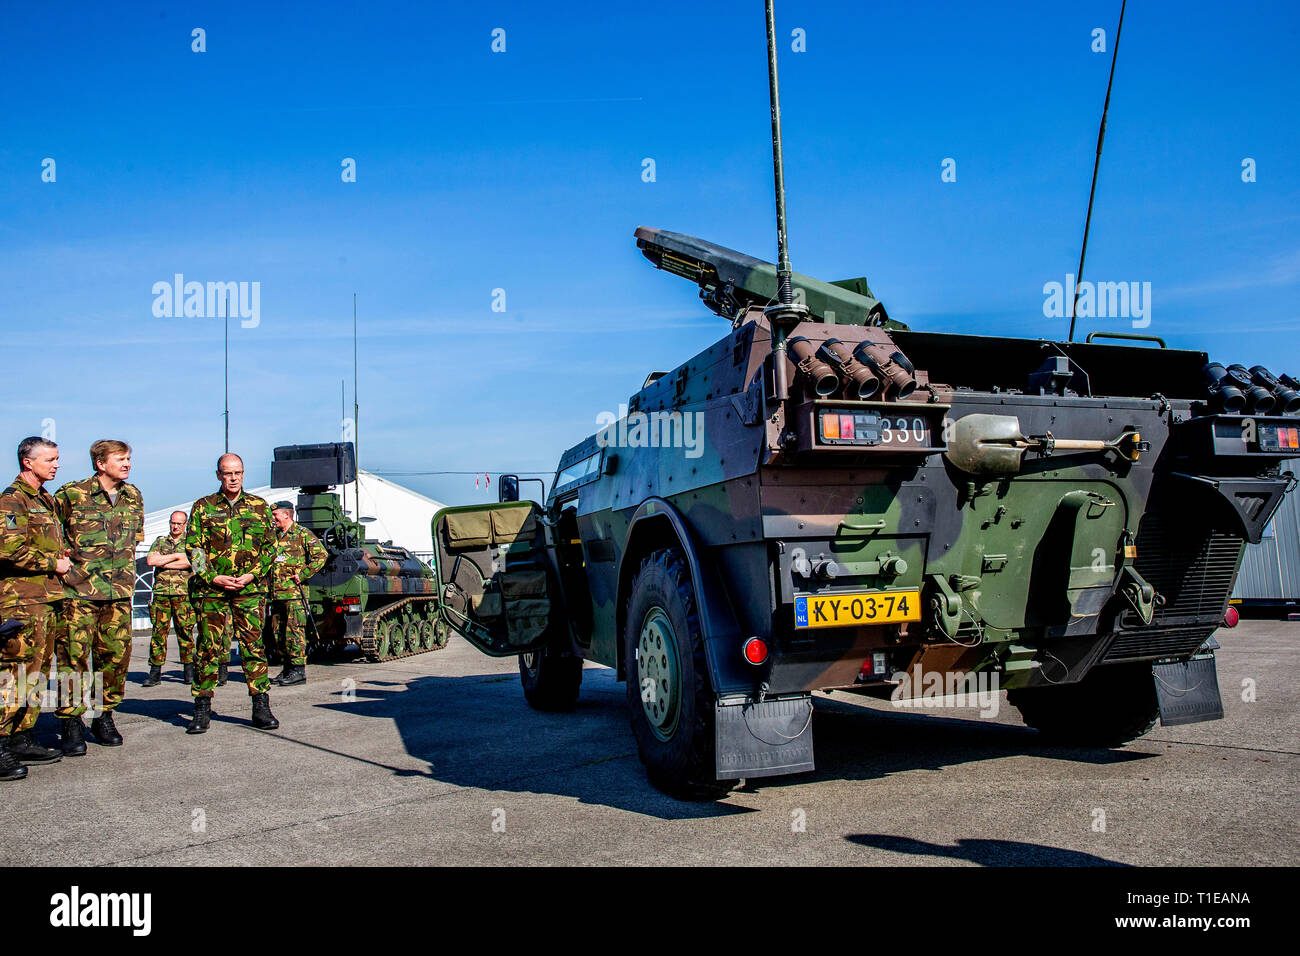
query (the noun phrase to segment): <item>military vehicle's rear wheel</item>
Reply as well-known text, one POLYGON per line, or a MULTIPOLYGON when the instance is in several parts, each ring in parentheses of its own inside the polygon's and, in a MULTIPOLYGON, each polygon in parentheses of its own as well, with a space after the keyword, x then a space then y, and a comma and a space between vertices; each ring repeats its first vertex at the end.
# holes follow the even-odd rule
POLYGON ((520 677, 526 699, 534 709, 551 712, 572 710, 576 703, 582 678, 583 662, 581 658, 559 652, 547 646, 536 651, 519 655, 520 677))
POLYGON ((376 644, 376 650, 377 658, 381 660, 386 658, 390 655, 392 644, 392 632, 393 622, 382 620, 377 623, 376 632, 377 641, 376 644))
POLYGON ((1142 736, 1154 727, 1159 714, 1151 663, 1135 663, 1094 668, 1081 682, 1057 687, 1040 687, 1009 691, 1008 701, 1018 708, 1026 724, 1053 741, 1074 746, 1095 747, 1114 747, 1142 736))
POLYGON ((678 548, 655 550, 643 561, 630 590, 624 639, 627 703, 640 757, 653 784, 669 794, 686 799, 720 799, 739 781, 715 779, 714 692, 711 688, 694 593, 686 558, 678 548))

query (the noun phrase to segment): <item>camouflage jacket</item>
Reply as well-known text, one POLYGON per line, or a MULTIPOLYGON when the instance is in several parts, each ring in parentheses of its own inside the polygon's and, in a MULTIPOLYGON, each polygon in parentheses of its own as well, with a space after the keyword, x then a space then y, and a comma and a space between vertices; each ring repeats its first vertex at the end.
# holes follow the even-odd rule
POLYGON ((281 533, 277 530, 276 549, 271 581, 272 597, 279 599, 299 598, 301 593, 298 585, 293 580, 295 576, 303 583, 323 567, 329 555, 313 533, 294 522, 288 531, 281 533))
POLYGON ((52 497, 71 553, 72 568, 64 578, 66 596, 90 600, 121 600, 133 597, 135 583, 135 546, 143 540, 143 498, 135 486, 124 482, 120 487, 115 501, 111 502, 94 475, 88 478, 63 485, 52 497))
POLYGON ((56 513, 54 500, 44 488, 36 489, 19 476, 0 495, 0 609, 7 613, 24 605, 50 603, 63 600, 64 585, 54 573, 55 562, 65 549, 63 530, 56 513))
POLYGON ((197 499, 191 510, 185 545, 193 574, 191 581, 200 593, 250 594, 266 589, 266 578, 275 558, 276 535, 268 503, 263 499, 244 492, 231 504, 222 491, 197 499), (254 578, 242 591, 230 592, 211 584, 217 575, 238 575, 253 573, 254 578))
MULTIPOLYGON (((190 569, 169 569, 155 568, 153 594, 157 596, 186 596, 188 592, 188 583, 192 573, 190 569)), ((149 554, 164 554, 185 553, 185 538, 172 539, 169 535, 163 535, 158 537, 150 547, 149 554)))

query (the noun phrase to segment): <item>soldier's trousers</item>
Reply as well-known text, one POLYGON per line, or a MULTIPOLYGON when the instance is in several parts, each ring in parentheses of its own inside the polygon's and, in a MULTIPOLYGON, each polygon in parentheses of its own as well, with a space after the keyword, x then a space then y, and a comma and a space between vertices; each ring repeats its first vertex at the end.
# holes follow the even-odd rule
MULTIPOLYGON (((55 650, 59 668, 60 694, 66 686, 86 688, 93 685, 95 674, 102 674, 103 697, 102 710, 107 713, 115 710, 123 698, 131 654, 131 603, 129 599, 98 601, 67 598, 63 603, 66 631, 61 627, 55 650)), ((57 715, 61 718, 81 716, 88 709, 86 700, 82 697, 74 700, 61 700, 57 715)))
POLYGON ((289 598, 273 598, 269 605, 267 619, 267 633, 274 646, 280 653, 287 664, 294 666, 305 666, 307 649, 306 638, 307 615, 302 599, 296 595, 289 598))
POLYGON ((0 647, 0 738, 32 729, 36 722, 45 685, 41 672, 47 670, 53 658, 55 625, 57 621, 56 609, 51 604, 32 604, 6 612, 3 616, 24 620, 24 627, 9 641, 0 647))
POLYGON ((264 593, 226 595, 217 593, 201 594, 196 599, 199 632, 197 648, 196 676, 192 686, 192 696, 197 697, 212 697, 217 680, 218 665, 229 658, 230 640, 227 636, 227 626, 229 621, 231 638, 239 642, 242 666, 250 696, 267 692, 270 685, 262 635, 265 597, 264 593))
POLYGON ((192 664, 194 652, 194 640, 192 634, 195 623, 195 613, 187 595, 155 595, 149 608, 152 624, 152 636, 149 655, 149 666, 162 666, 166 660, 166 643, 169 630, 174 626, 181 664, 192 664))

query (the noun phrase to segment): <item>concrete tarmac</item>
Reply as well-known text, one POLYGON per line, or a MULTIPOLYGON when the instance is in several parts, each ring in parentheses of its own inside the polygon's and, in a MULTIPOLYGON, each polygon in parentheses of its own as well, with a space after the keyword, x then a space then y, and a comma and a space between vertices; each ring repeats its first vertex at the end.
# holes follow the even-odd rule
MULTIPOLYGON (((997 716, 983 718, 977 708, 904 709, 853 694, 817 694, 814 722, 817 771, 793 777, 758 780, 717 803, 679 803, 647 783, 628 724, 624 688, 609 669, 588 666, 577 710, 568 714, 534 713, 523 700, 515 660, 486 658, 457 637, 443 650, 381 664, 353 662, 310 666, 307 685, 271 692, 280 730, 260 733, 249 725, 249 700, 238 664, 216 696, 211 731, 198 737, 183 733, 193 705, 173 655, 159 687, 143 689, 148 637, 136 637, 130 683, 116 721, 126 745, 115 750, 88 743, 89 755, 33 768, 25 781, 0 784, 0 827, 11 836, 0 850, 3 865, 675 864, 1000 865, 1294 865, 1300 861, 1300 716, 1300 623, 1248 621, 1217 635, 1225 720, 1156 730, 1123 748, 1106 751, 1055 748, 1041 742, 1000 694, 997 716)), ((42 715, 38 731, 46 744, 54 742, 53 715, 42 715)))

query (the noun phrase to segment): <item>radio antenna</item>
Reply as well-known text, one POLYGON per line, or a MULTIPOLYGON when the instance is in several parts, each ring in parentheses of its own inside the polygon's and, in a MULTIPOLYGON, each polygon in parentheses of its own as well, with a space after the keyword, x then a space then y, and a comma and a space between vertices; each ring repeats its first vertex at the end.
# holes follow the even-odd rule
POLYGON ((1083 270, 1094 199, 1106 128, 1108 111, 1122 28, 1126 0, 1122 0, 1121 10, 1112 51, 1112 60, 1099 131, 1086 218, 1079 263, 1075 279, 1075 289, 1072 304, 1068 341, 1073 341, 1078 301, 1083 277, 1083 270))
MULTIPOLYGON (((345 379, 340 379, 340 410, 341 416, 340 425, 346 425, 345 383, 345 379)), ((345 518, 347 514, 346 482, 341 486, 342 496, 342 505, 345 518)))
POLYGON ((361 514, 359 487, 360 466, 359 459, 359 404, 357 388, 358 377, 357 344, 357 297, 354 291, 354 417, 353 422, 355 470, 354 477, 354 503, 356 510, 358 523, 360 522, 361 514))
POLYGON ((764 310, 772 331, 774 389, 778 400, 787 399, 789 391, 786 352, 788 330, 808 316, 806 307, 794 302, 791 265, 788 252, 777 54, 773 0, 766 0, 766 20, 775 199, 777 224, 778 265, 777 270, 777 304, 764 310))
POLYGON ((224 301, 223 313, 224 339, 224 409, 223 413, 225 434, 225 453, 229 455, 229 324, 228 320, 229 306, 229 293, 227 292, 224 301))

